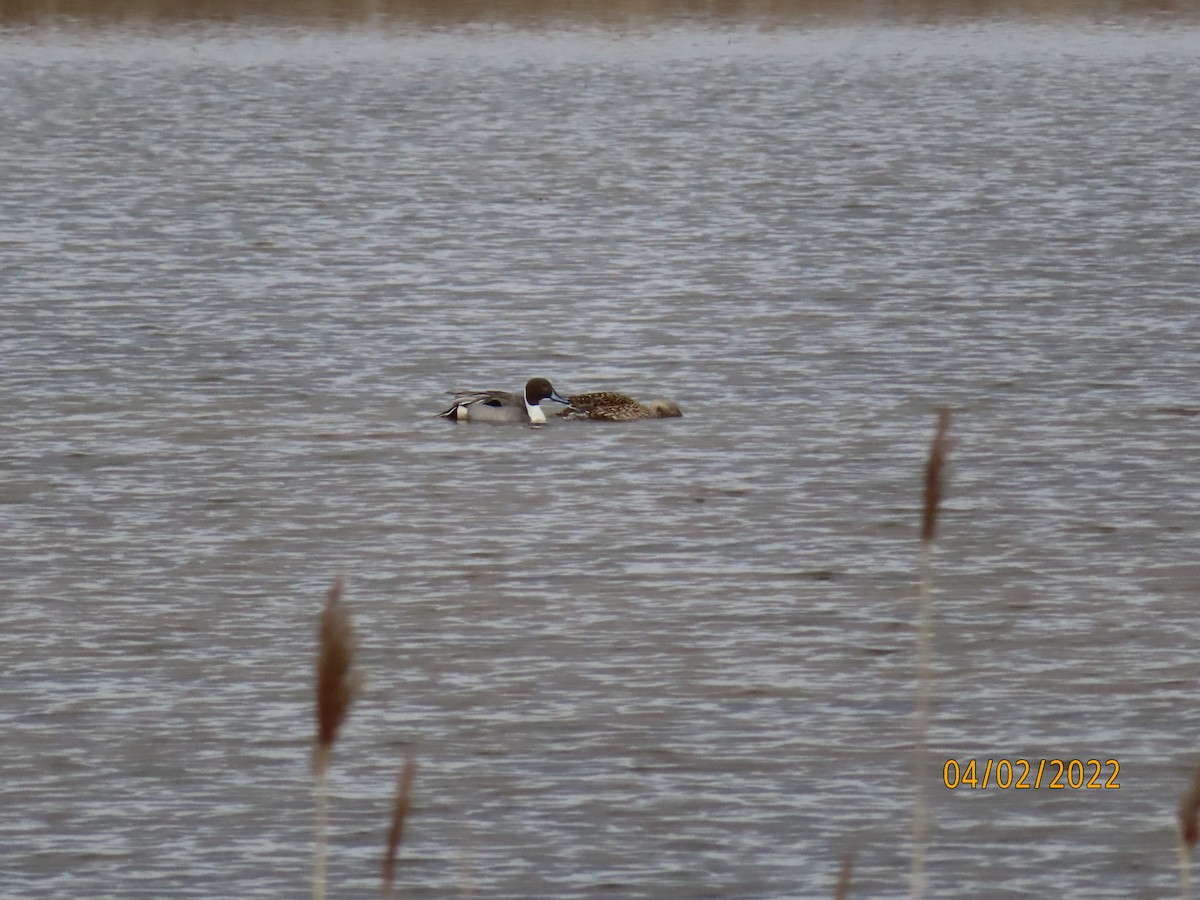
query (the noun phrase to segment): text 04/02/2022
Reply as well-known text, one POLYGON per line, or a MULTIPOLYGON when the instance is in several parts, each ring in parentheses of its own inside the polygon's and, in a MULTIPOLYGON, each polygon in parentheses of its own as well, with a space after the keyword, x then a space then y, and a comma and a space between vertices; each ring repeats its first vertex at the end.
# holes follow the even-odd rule
POLYGON ((962 787, 981 789, 992 787, 1002 789, 1039 789, 1044 786, 1049 789, 1119 789, 1118 777, 1121 764, 1115 759, 1044 759, 1033 761, 1023 758, 1011 759, 988 759, 982 760, 969 759, 962 761, 947 759, 942 769, 944 787, 952 790, 962 787))

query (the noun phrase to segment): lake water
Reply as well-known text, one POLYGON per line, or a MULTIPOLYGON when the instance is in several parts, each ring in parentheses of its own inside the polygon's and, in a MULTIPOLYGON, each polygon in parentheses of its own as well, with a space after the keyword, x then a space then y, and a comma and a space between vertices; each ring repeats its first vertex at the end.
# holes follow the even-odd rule
POLYGON ((1174 812, 1200 758, 1199 545, 1200 537, 1200 25, 1150 20, 759 26, 672 21, 638 27, 307 27, 232 25, 10 27, 0 32, 0 526, 2 541, 0 892, 6 897, 303 897, 310 890, 312 682, 316 614, 332 578, 344 574, 366 685, 337 746, 332 777, 330 896, 373 897, 396 773, 408 751, 420 765, 398 881, 405 897, 831 897, 842 854, 857 851, 854 896, 906 896, 915 779, 932 805, 928 896, 1118 898, 1177 895, 1174 812), (553 421, 543 428, 458 425, 436 418, 452 389, 519 386, 536 374, 568 394, 606 388, 679 402, 684 418, 615 425, 553 421), (929 761, 912 772, 919 504, 925 455, 939 406, 954 409, 949 493, 934 557, 934 697, 929 761), (945 789, 944 761, 1118 759, 1119 790, 945 789))

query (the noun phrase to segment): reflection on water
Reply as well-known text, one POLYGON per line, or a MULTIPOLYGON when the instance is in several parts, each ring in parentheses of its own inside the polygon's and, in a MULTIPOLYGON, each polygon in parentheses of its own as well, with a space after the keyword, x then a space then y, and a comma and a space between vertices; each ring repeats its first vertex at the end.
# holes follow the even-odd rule
POLYGON ((959 27, 852 26, 822 30, 681 27, 617 36, 596 30, 442 29, 406 35, 188 26, 154 38, 27 30, 0 37, 0 259, 5 327, 0 332, 0 527, 5 538, 0 853, 5 896, 302 896, 308 887, 310 694, 315 614, 331 577, 345 572, 369 681, 335 759, 330 881, 336 895, 373 895, 393 779, 406 749, 421 761, 400 879, 409 896, 829 896, 843 850, 857 849, 856 894, 902 896, 909 830, 915 543, 921 465, 937 405, 956 408, 951 491, 937 551, 933 730, 931 896, 1132 897, 1175 890, 1172 812, 1196 762, 1197 446, 1195 325, 1200 199, 1198 30, 991 23, 959 27), (456 425, 436 419, 449 389, 518 386, 538 373, 568 394, 607 388, 679 400, 685 418, 611 425, 555 421, 541 429, 456 425), (939 786, 944 758, 1119 758, 1120 791, 948 791, 939 786))

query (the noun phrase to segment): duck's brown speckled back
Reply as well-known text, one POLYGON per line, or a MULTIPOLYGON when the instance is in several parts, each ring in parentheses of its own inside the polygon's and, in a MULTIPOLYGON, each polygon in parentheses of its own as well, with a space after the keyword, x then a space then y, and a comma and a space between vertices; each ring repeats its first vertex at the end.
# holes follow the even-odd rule
POLYGON ((680 417, 682 413, 677 405, 671 401, 659 400, 652 401, 648 404, 642 404, 625 395, 609 391, 603 391, 569 396, 571 407, 558 414, 562 417, 603 421, 628 421, 642 419, 680 417))

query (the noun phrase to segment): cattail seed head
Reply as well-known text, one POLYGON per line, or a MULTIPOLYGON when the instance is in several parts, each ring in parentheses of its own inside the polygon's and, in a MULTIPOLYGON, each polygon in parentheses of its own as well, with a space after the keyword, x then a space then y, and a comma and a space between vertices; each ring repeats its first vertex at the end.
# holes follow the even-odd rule
POLYGON ((356 641, 348 610, 341 602, 343 583, 339 577, 328 591, 325 604, 320 616, 316 673, 316 712, 317 728, 314 763, 317 773, 325 771, 333 745, 357 693, 358 679, 353 667, 356 641))
POLYGON ((396 862, 397 853, 402 841, 404 826, 409 810, 412 786, 416 769, 415 761, 410 755, 406 760, 397 782, 397 791, 384 861, 382 877, 384 898, 390 897, 394 889, 396 862))
POLYGON ((928 542, 933 540, 936 528, 936 521, 943 493, 943 467, 948 450, 947 434, 950 422, 950 411, 943 407, 939 412, 938 422, 931 446, 926 470, 923 514, 921 534, 922 541, 928 542))
POLYGON ((1190 789, 1182 798, 1179 812, 1182 840, 1189 850, 1194 849, 1200 834, 1200 826, 1198 826, 1198 814, 1200 814, 1200 768, 1196 769, 1190 789))

